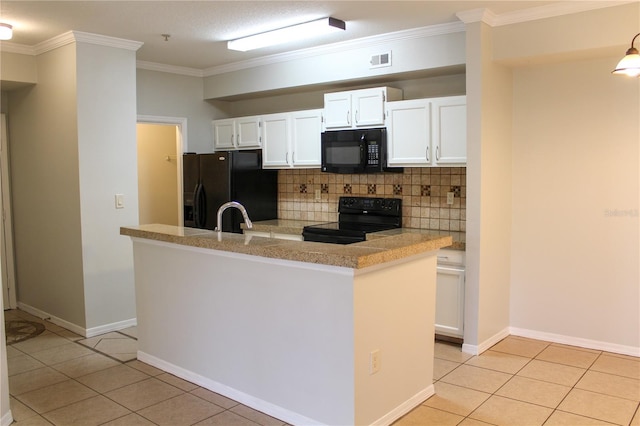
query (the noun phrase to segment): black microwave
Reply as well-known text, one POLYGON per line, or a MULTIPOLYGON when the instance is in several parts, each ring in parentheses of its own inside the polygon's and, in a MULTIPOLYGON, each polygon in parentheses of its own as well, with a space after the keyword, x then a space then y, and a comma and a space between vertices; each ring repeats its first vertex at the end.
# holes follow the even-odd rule
POLYGON ((326 131, 321 134, 321 172, 351 174, 384 172, 402 172, 403 168, 387 168, 387 141, 385 128, 326 131))

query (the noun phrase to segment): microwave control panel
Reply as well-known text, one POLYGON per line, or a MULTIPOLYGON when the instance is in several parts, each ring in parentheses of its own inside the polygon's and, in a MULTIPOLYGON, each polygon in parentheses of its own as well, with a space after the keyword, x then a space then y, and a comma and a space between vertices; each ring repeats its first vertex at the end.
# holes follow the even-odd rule
POLYGON ((379 144, 375 141, 367 141, 368 159, 367 163, 369 164, 367 165, 375 165, 373 166, 380 164, 380 148, 379 144))

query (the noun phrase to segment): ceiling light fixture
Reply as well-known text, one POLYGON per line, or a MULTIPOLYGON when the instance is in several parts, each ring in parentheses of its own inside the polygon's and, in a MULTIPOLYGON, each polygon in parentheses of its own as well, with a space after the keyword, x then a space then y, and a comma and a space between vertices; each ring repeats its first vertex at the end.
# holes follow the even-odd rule
POLYGON ((5 23, 0 23, 0 40, 10 40, 12 37, 12 25, 5 23))
POLYGON ((640 58, 639 51, 634 47, 634 43, 637 37, 640 36, 640 32, 633 37, 631 44, 631 47, 627 51, 625 57, 618 63, 616 67, 611 73, 618 74, 622 74, 633 77, 640 77, 640 58))
POLYGON ((305 38, 309 38, 341 30, 345 30, 346 26, 345 22, 334 18, 328 17, 288 27, 278 29, 229 41, 228 40, 227 46, 229 50, 246 51, 297 40, 305 38))

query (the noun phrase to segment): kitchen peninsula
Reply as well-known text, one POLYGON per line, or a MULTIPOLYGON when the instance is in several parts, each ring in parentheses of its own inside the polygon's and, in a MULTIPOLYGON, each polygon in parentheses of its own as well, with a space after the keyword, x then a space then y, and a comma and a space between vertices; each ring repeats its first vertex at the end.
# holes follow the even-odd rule
POLYGON ((437 250, 452 244, 450 236, 409 233, 378 238, 346 246, 258 237, 163 225, 143 225, 121 228, 121 234, 132 237, 133 243, 138 329, 138 358, 143 361, 292 424, 389 424, 433 394, 433 365, 436 258, 437 250))

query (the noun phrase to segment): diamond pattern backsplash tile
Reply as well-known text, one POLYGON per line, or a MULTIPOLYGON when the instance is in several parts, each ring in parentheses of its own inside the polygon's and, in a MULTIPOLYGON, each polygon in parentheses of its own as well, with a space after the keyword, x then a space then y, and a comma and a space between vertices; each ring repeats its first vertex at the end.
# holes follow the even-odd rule
POLYGON ((278 210, 278 217, 282 219, 307 220, 322 222, 336 221, 338 200, 340 196, 350 195, 357 196, 372 196, 390 198, 401 198, 403 202, 403 227, 453 231, 466 231, 466 167, 405 168, 403 173, 362 174, 350 175, 323 173, 316 169, 285 169, 278 172, 279 191, 278 210), (454 204, 448 205, 446 201, 448 192, 454 192, 454 204), (320 190, 322 197, 319 201, 315 199, 316 190, 320 190))

